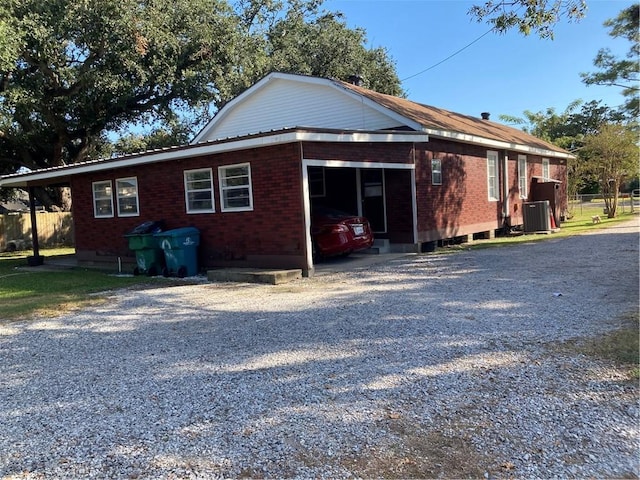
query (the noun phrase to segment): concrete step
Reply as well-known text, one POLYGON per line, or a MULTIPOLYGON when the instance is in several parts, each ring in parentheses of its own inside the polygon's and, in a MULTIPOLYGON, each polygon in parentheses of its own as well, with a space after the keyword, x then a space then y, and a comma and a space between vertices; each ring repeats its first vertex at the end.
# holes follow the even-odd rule
POLYGON ((359 252, 359 253, 374 254, 383 254, 390 253, 390 243, 388 239, 374 239, 374 242, 371 248, 359 252))
POLYGON ((271 270, 240 268, 222 268, 207 271, 207 277, 209 281, 228 282, 262 283, 276 285, 293 281, 302 278, 302 269, 278 270, 271 270))

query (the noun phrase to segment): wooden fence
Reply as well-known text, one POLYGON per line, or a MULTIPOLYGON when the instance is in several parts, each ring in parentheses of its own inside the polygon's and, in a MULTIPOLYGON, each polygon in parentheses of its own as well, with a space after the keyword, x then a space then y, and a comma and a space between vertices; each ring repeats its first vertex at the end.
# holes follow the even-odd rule
MULTIPOLYGON (((68 212, 41 212, 36 214, 39 245, 40 247, 73 246, 74 240, 72 215, 68 212)), ((31 220, 29 212, 20 214, 14 214, 0 215, 0 251, 11 250, 15 249, 20 250, 32 247, 31 220)))

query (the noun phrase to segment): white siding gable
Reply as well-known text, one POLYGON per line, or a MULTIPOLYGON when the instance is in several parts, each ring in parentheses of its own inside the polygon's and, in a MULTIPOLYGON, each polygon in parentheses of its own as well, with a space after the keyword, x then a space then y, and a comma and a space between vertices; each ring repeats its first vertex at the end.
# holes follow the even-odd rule
POLYGON ((326 79, 319 81, 307 81, 276 75, 265 79, 225 106, 203 130, 193 142, 208 141, 293 127, 303 127, 360 130, 380 130, 400 126, 396 115, 388 115, 379 109, 372 108, 364 99, 350 93, 326 79))

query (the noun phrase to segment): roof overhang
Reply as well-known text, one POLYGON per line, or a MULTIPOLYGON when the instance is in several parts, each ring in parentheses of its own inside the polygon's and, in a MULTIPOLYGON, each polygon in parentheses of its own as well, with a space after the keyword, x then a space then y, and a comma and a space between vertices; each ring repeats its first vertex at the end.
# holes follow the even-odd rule
POLYGON ((297 127, 277 131, 178 147, 174 147, 111 158, 83 162, 64 166, 38 170, 31 172, 4 176, 0 177, 0 187, 13 188, 27 187, 31 185, 48 185, 68 182, 72 176, 134 166, 151 164, 221 153, 300 142, 370 143, 427 143, 429 136, 421 132, 357 131, 307 129, 297 127))
POLYGON ((567 153, 535 147, 530 145, 521 144, 510 142, 495 140, 477 136, 452 131, 431 129, 422 127, 421 130, 430 136, 443 139, 477 145, 500 150, 507 150, 530 154, 563 159, 572 159, 576 156, 567 153))

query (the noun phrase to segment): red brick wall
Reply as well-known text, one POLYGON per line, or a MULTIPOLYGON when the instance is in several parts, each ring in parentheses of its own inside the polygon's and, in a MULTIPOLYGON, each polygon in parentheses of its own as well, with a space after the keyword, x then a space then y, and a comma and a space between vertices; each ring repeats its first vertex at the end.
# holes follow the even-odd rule
MULTIPOLYGON (((168 229, 193 225, 201 231, 200 264, 206 266, 224 265, 236 263, 268 264, 271 256, 273 265, 306 268, 306 253, 300 160, 304 149, 304 158, 361 162, 415 163, 418 225, 418 243, 497 229, 503 225, 501 201, 489 201, 487 187, 487 148, 432 138, 428 143, 414 145, 385 143, 346 144, 312 143, 282 145, 107 171, 73 177, 72 184, 77 250, 96 252, 103 255, 133 256, 123 235, 145 220, 164 220, 168 229), (139 217, 96 219, 93 215, 92 182, 114 179, 135 176, 138 180, 140 212, 139 217), (251 167, 254 210, 249 212, 221 212, 220 192, 218 185, 218 166, 249 162, 251 167), (213 168, 216 213, 186 214, 183 170, 213 168), (431 185, 431 161, 433 157, 442 159, 442 185, 431 185)), ((413 219, 410 170, 389 170, 385 171, 388 236, 393 243, 413 243, 413 219)), ((508 151, 509 211, 513 225, 522 222, 517 170, 517 153, 508 151)), ((566 164, 550 158, 550 176, 566 183, 566 164)), ((541 157, 527 154, 529 178, 542 175, 541 157)), ((502 181, 502 161, 499 162, 500 185, 502 181)), ((498 152, 501 160, 505 152, 498 152)), ((504 193, 499 186, 500 198, 504 193)))
POLYGON ((395 170, 387 169, 385 172, 385 189, 386 203, 387 225, 387 236, 391 243, 413 243, 413 211, 411 181, 411 170, 395 170))
POLYGON ((149 220, 164 220, 167 229, 194 226, 201 231, 201 245, 199 249, 200 265, 211 266, 230 261, 245 261, 253 256, 291 256, 291 265, 300 264, 305 257, 305 246, 299 144, 281 146, 233 152, 197 158, 124 168, 74 177, 72 181, 74 219, 76 228, 76 246, 79 251, 94 251, 104 255, 131 256, 124 234, 143 222, 149 220), (140 217, 93 218, 92 181, 111 180, 115 188, 115 178, 137 176, 140 211, 140 217), (253 197, 253 211, 241 212, 221 212, 220 193, 218 183, 218 166, 250 162, 253 197), (187 170, 212 167, 216 213, 186 214, 183 171, 187 170))
POLYGON ((431 138, 428 144, 423 144, 417 153, 416 166, 418 220, 419 242, 428 241, 499 228, 502 203, 488 200, 486 148, 445 141, 431 138), (432 185, 431 172, 431 158, 439 158, 442 162, 442 185, 432 185))
POLYGON ((306 159, 351 161, 355 162, 366 161, 382 163, 413 163, 413 151, 412 144, 386 143, 353 143, 341 144, 314 142, 304 143, 304 158, 306 159))
MULTIPOLYGON (((416 172, 419 240, 421 242, 497 229, 503 226, 503 165, 504 151, 499 151, 499 201, 489 201, 487 182, 487 151, 492 149, 431 138, 429 143, 421 145, 416 155, 416 172), (442 162, 442 185, 431 185, 431 158, 440 158, 442 162)), ((518 184, 518 153, 508 151, 508 170, 509 214, 511 226, 522 224, 522 204, 528 199, 521 199, 518 184)), ((550 177, 564 182, 561 186, 561 195, 566 209, 566 161, 550 158, 550 177)), ((526 155, 527 160, 528 179, 530 183, 533 176, 542 176, 542 157, 534 155, 526 155)))

